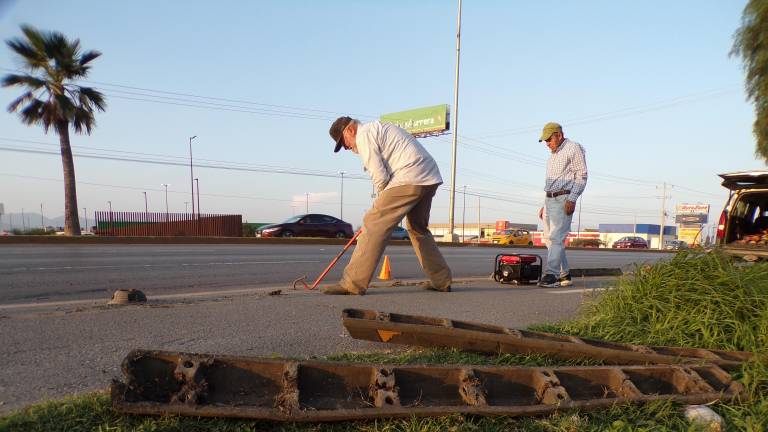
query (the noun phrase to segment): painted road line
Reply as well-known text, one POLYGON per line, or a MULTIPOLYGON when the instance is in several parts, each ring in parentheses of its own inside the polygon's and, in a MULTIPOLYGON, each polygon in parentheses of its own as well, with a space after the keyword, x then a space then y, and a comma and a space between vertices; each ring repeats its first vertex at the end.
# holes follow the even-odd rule
POLYGON ((153 264, 119 265, 89 266, 75 266, 53 267, 25 267, 0 270, 0 272, 11 271, 35 271, 68 270, 89 270, 98 269, 121 268, 135 268, 140 267, 144 268, 157 267, 195 266, 209 266, 232 265, 243 265, 278 264, 309 263, 319 263, 319 260, 286 260, 284 261, 257 261, 235 262, 220 262, 198 263, 153 264))
POLYGON ((609 289, 611 289, 607 287, 604 287, 600 288, 596 288, 574 289, 564 290, 552 291, 548 291, 549 294, 574 294, 578 293, 580 294, 592 292, 597 291, 603 291, 609 289))

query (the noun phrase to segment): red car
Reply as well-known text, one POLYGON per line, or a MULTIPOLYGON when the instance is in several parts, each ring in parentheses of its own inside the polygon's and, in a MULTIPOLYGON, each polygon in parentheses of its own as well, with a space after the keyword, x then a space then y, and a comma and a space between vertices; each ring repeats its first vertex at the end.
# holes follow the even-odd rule
POLYGON ((640 237, 631 236, 627 236, 620 239, 613 243, 612 248, 623 249, 636 249, 634 248, 643 249, 648 249, 648 244, 646 240, 640 237))

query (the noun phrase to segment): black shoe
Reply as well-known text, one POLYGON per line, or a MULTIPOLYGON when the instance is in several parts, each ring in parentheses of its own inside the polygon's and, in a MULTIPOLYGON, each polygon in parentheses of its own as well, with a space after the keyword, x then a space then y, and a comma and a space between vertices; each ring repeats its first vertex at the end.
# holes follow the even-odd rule
POLYGON ((545 274, 539 282, 537 286, 551 288, 560 286, 560 282, 559 282, 557 277, 556 277, 552 274, 545 274))
POLYGON ((569 273, 564 276, 561 276, 558 280, 560 286, 563 287, 571 286, 573 284, 571 278, 570 274, 569 273))

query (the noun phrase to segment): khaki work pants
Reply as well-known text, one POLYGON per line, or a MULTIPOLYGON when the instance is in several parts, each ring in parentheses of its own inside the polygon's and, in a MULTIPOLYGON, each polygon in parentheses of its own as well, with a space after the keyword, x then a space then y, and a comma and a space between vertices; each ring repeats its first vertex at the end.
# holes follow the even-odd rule
POLYGON ((340 285, 349 291, 359 293, 366 291, 394 228, 403 218, 407 217, 407 228, 411 242, 422 268, 435 288, 444 289, 452 284, 451 272, 444 258, 440 252, 428 228, 431 204, 438 185, 421 186, 405 185, 383 190, 374 202, 372 207, 364 216, 363 227, 350 261, 345 269, 340 285))

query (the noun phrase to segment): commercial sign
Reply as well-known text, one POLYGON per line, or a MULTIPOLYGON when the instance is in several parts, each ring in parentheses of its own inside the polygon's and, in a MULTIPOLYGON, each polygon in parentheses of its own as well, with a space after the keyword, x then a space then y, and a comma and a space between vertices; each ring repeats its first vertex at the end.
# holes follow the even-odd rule
POLYGON ((688 244, 691 245, 695 243, 701 243, 700 233, 701 231, 701 227, 681 227, 678 231, 678 239, 684 241, 688 244))
POLYGON ((709 204, 678 204, 676 207, 676 212, 675 223, 680 224, 702 224, 707 223, 710 206, 709 204))
POLYGON ((709 214, 710 204, 678 204, 676 208, 676 212, 678 215, 683 214, 709 214))
POLYGON ((708 218, 708 214, 677 214, 675 217, 675 224, 703 224, 707 223, 708 218))
POLYGON ((449 119, 449 106, 446 104, 439 105, 386 114, 379 117, 381 121, 396 124, 415 136, 422 135, 430 135, 446 131, 450 128, 449 119))

